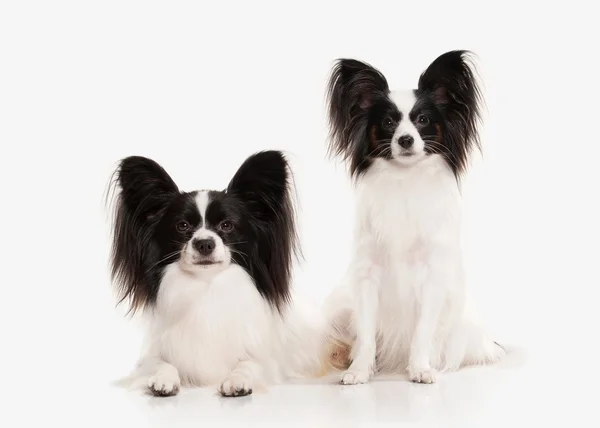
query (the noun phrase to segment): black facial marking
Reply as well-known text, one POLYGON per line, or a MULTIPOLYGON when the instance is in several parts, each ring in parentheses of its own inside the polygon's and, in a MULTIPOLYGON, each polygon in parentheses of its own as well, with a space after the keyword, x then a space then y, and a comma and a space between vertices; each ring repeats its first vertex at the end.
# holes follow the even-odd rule
POLYGON ((441 132, 444 126, 443 119, 434 102, 429 97, 421 95, 415 90, 416 101, 409 115, 410 120, 414 124, 425 144, 425 152, 429 154, 438 153, 443 149, 442 145, 441 132), (420 120, 421 115, 425 117, 425 121, 420 120))
POLYGON ((161 248, 161 254, 166 261, 159 263, 160 266, 164 266, 178 260, 182 249, 192 237, 195 231, 202 227, 202 219, 197 207, 196 200, 197 192, 186 192, 177 196, 168 206, 156 229, 155 237, 158 247, 161 248), (187 230, 183 231, 179 230, 177 226, 179 222, 184 222, 188 224, 187 230))
POLYGON ((206 228, 212 231, 218 235, 226 246, 233 250, 232 258, 235 260, 240 257, 239 252, 244 253, 243 243, 245 243, 244 232, 248 227, 249 217, 245 214, 246 210, 243 202, 223 191, 209 191, 209 198, 210 202, 206 210, 206 228), (232 227, 230 231, 225 231, 220 228, 221 223, 225 221, 231 223, 232 227))
POLYGON ((370 144, 365 152, 362 153, 361 161, 356 167, 358 175, 364 169, 368 167, 374 158, 379 157, 390 159, 391 157, 390 143, 393 135, 398 125, 402 119, 402 114, 392 102, 385 98, 379 102, 369 110, 368 119, 368 124, 370 144))

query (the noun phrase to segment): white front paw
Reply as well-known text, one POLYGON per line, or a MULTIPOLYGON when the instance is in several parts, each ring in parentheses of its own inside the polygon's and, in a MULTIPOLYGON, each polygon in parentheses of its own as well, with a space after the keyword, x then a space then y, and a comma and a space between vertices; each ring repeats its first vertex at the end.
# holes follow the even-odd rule
POLYGON ((223 382, 219 388, 219 392, 226 397, 235 397, 244 396, 252 394, 252 386, 250 381, 243 376, 234 374, 226 378, 223 382))
POLYGON ((148 384, 148 388, 153 395, 162 397, 171 396, 178 394, 180 387, 180 380, 178 376, 174 376, 168 373, 160 372, 150 378, 148 384))
POLYGON ((420 383, 430 384, 435 383, 435 370, 429 367, 425 368, 424 367, 420 368, 416 368, 408 367, 409 378, 411 382, 420 383))
POLYGON ((352 385, 368 383, 373 373, 371 369, 367 367, 365 368, 357 368, 351 366, 348 370, 342 373, 341 383, 345 385, 352 385))

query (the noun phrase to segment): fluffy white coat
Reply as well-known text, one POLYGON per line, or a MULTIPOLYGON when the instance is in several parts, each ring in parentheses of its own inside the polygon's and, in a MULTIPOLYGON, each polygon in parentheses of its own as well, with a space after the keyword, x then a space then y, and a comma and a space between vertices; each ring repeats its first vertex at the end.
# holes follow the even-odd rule
MULTIPOLYGON (((355 251, 345 282, 331 294, 325 305, 334 339, 352 347, 352 364, 342 375, 342 382, 346 384, 366 383, 375 370, 382 372, 395 372, 407 370, 411 381, 428 383, 435 382, 435 371, 454 370, 461 366, 496 361, 504 354, 503 348, 490 339, 479 325, 474 311, 468 302, 460 243, 461 209, 459 188, 451 170, 439 155, 428 155, 408 164, 399 160, 376 159, 371 167, 358 180, 356 186, 356 210, 355 251)), ((416 132, 410 132, 416 139, 417 151, 422 143, 416 132)))
POLYGON ((240 391, 249 391, 292 378, 318 376, 323 372, 325 341, 325 330, 321 313, 312 306, 298 302, 281 315, 263 299, 255 287, 250 276, 238 265, 232 264, 220 272, 211 270, 191 272, 182 269, 177 262, 167 268, 160 288, 155 307, 144 315, 148 326, 145 350, 135 369, 125 382, 133 387, 147 387, 167 395, 175 393, 181 385, 194 386, 216 386, 225 395, 235 395, 240 391))

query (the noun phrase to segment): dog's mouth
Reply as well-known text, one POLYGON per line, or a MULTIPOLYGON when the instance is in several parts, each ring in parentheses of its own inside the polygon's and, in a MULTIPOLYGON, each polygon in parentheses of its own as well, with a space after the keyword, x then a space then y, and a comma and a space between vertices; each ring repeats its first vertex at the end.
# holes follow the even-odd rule
POLYGON ((394 157, 396 161, 400 165, 407 166, 411 166, 416 164, 426 157, 426 152, 422 151, 406 150, 406 149, 396 153, 394 157))
POLYGON ((217 265, 221 263, 220 261, 204 260, 198 260, 193 262, 194 265, 204 266, 208 266, 217 265))

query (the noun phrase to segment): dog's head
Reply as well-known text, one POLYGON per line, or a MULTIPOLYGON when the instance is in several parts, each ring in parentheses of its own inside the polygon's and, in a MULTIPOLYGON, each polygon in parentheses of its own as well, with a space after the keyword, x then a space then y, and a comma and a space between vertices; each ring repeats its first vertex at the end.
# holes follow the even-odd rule
POLYGON ((380 158, 409 167, 430 155, 442 156, 457 177, 464 170, 473 147, 478 146, 477 125, 479 114, 480 93, 467 51, 452 51, 439 56, 421 75, 416 89, 405 91, 390 91, 385 75, 370 65, 353 59, 342 59, 337 61, 333 69, 328 88, 328 95, 330 130, 330 153, 341 156, 348 162, 352 176, 358 176, 368 169, 374 159, 380 158))
POLYGON ((133 310, 155 302, 164 268, 175 263, 183 270, 194 275, 211 275, 227 268, 233 263, 242 266, 253 279, 258 289, 265 298, 279 308, 287 300, 292 256, 297 247, 290 184, 290 170, 283 155, 276 151, 267 151, 250 156, 238 170, 225 190, 180 191, 170 175, 156 162, 144 157, 134 156, 123 159, 117 168, 115 184, 120 188, 116 206, 112 258, 112 276, 119 283, 123 298, 130 298, 133 310))

